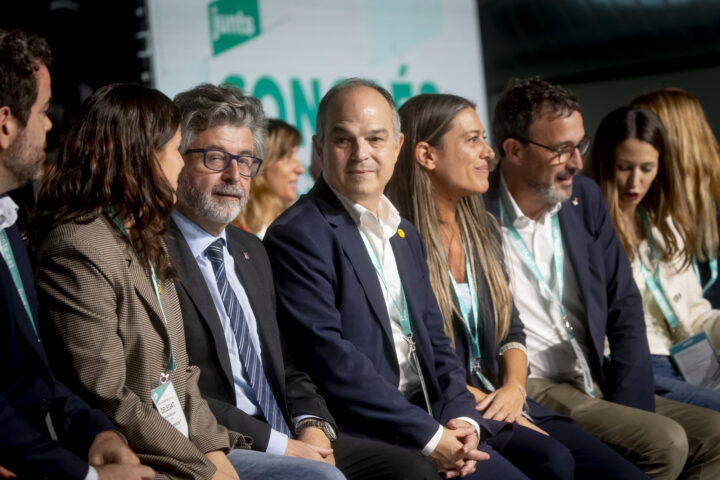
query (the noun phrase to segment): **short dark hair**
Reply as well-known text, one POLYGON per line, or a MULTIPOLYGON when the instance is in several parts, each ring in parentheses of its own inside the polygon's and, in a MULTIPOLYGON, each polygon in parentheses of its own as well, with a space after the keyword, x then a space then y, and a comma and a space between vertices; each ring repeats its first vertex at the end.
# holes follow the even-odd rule
POLYGON ((52 61, 52 56, 48 44, 43 38, 16 29, 11 31, 0 30, 0 107, 8 106, 15 117, 19 120, 23 127, 27 124, 31 109, 37 98, 38 92, 38 86, 34 74, 39 68, 39 64, 49 65, 52 61))
POLYGON ((581 112, 580 106, 575 95, 569 90, 561 86, 551 84, 537 77, 533 77, 525 79, 512 79, 495 107, 493 122, 493 139, 494 145, 500 156, 504 156, 503 143, 507 138, 514 138, 520 140, 527 139, 529 127, 540 114, 547 112, 559 115, 569 115, 576 111, 581 112))

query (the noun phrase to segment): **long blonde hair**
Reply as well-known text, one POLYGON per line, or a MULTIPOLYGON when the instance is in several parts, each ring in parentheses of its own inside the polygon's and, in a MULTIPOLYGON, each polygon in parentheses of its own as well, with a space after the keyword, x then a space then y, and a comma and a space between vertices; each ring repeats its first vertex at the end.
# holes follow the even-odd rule
POLYGON ((686 91, 678 88, 667 88, 641 95, 634 100, 633 104, 646 106, 660 117, 668 132, 668 154, 671 162, 675 164, 680 172, 683 184, 689 221, 685 222, 673 219, 686 245, 687 254, 701 261, 707 261, 709 256, 717 256, 719 240, 716 218, 717 206, 720 201, 720 148, 710 127, 698 99, 686 91))
MULTIPOLYGON (((458 96, 442 94, 423 94, 410 99, 399 110, 403 134, 405 138, 394 173, 385 191, 403 216, 416 225, 425 242, 431 284, 437 298, 444 323, 445 334, 454 342, 452 320, 453 314, 460 314, 452 299, 451 287, 442 240, 439 234, 439 221, 434 201, 431 181, 427 172, 415 159, 415 148, 418 142, 424 141, 433 146, 441 145, 445 134, 450 130, 452 122, 458 113, 465 108, 476 108, 473 103, 458 96)), ((465 196, 459 203, 456 215, 463 243, 467 246, 472 275, 476 272, 475 261, 479 261, 491 296, 495 321, 495 339, 498 344, 507 336, 512 312, 512 299, 502 263, 503 253, 499 239, 500 231, 497 222, 485 209, 481 195, 465 196)))
POLYGON ((267 127, 267 142, 266 153, 261 171, 253 179, 248 204, 232 223, 236 226, 254 233, 259 232, 281 214, 289 205, 281 200, 270 188, 264 172, 275 163, 286 157, 295 147, 299 146, 302 140, 300 132, 293 126, 281 120, 275 119, 269 119, 267 127))

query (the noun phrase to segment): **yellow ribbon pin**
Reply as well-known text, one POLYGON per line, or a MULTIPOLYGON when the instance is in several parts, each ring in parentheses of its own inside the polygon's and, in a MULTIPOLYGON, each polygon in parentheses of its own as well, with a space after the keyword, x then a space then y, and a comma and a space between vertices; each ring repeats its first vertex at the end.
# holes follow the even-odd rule
POLYGON ((400 229, 398 229, 397 232, 400 238, 405 238, 405 234, 404 230, 400 229))

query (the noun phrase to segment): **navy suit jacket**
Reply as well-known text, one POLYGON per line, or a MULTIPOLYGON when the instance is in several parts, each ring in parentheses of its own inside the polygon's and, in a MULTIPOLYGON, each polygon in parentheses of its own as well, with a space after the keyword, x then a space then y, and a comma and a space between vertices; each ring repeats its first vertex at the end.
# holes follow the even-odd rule
MULTIPOLYGON (((625 405, 654 412, 654 397, 653 376, 641 298, 633 278, 631 266, 615 231, 599 188, 594 181, 581 175, 575 175, 573 182, 573 189, 569 200, 563 203, 558 215, 567 256, 571 261, 587 316, 588 347, 590 354, 589 363, 594 379, 602 390, 605 399, 625 405), (604 342, 607 335, 611 353, 609 358, 604 356, 604 342)), ((484 195, 486 207, 499 220, 499 169, 492 174, 489 191, 484 195)))
POLYGON ((464 371, 443 332, 443 322, 429 281, 424 245, 416 229, 404 219, 399 226, 405 236, 395 235, 391 243, 409 307, 413 334, 431 400, 432 418, 423 407, 409 402, 398 389, 399 368, 393 342, 390 323, 379 281, 356 224, 322 177, 312 190, 276 220, 267 231, 264 241, 273 267, 278 303, 278 318, 294 360, 312 376, 341 428, 354 433, 421 450, 438 429, 438 424, 460 416, 472 417, 492 435, 508 424, 481 419, 475 410, 474 398, 466 388, 464 371))
MULTIPOLYGON (((90 445, 98 433, 116 428, 99 410, 92 409, 52 376, 44 348, 32 327, 6 264, 0 260, 0 376, 0 464, 24 478, 83 479, 88 471, 87 455, 90 445), (53 419, 53 427, 60 441, 52 441, 46 421, 48 411, 53 419)), ((37 322, 37 299, 32 272, 25 246, 16 226, 6 229, 36 326, 37 322)))
MULTIPOLYGON (((230 359, 221 322, 204 278, 182 233, 173 221, 170 226, 167 245, 179 277, 176 285, 182 311, 188 355, 191 363, 201 368, 199 387, 219 423, 233 430, 253 437, 252 449, 262 451, 267 449, 271 428, 265 419, 251 416, 236 407, 236 397, 230 359)), ((298 370, 289 361, 276 321, 274 288, 271 269, 265 251, 257 236, 228 225, 226 232, 228 248, 235 261, 236 273, 246 291, 257 323, 262 355, 262 362, 266 377, 288 425, 292 426, 292 417, 306 414, 333 421, 324 400, 317 393, 317 389, 306 374, 298 370)))

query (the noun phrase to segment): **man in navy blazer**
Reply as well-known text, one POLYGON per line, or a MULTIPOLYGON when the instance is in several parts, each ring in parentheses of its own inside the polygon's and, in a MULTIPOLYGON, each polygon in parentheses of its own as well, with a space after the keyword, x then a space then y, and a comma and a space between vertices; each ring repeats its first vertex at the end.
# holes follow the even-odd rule
POLYGON ((589 145, 576 97, 566 89, 534 78, 512 82, 497 104, 493 124, 494 143, 500 152, 500 166, 493 174, 489 191, 485 195, 486 207, 501 223, 513 295, 525 326, 531 371, 527 386, 528 394, 546 407, 572 417, 577 424, 638 464, 653 478, 677 478, 683 471, 694 478, 718 478, 720 414, 655 396, 641 300, 626 255, 616 235, 598 186, 590 179, 576 175, 582 167, 582 157, 589 145), (606 338, 610 355, 604 355, 606 338))
POLYGON ((268 229, 264 241, 274 271, 278 304, 278 319, 294 360, 313 377, 341 429, 410 448, 429 457, 438 470, 453 475, 467 475, 477 468, 472 478, 528 478, 507 460, 534 474, 571 479, 574 463, 568 451, 549 442, 539 450, 523 449, 522 435, 541 435, 524 428, 514 430, 510 424, 484 419, 475 410, 475 400, 466 388, 464 371, 444 334, 441 316, 429 281, 425 249, 418 231, 401 217, 382 193, 393 171, 402 142, 398 113, 389 93, 372 82, 352 78, 333 87, 319 103, 315 147, 323 162, 323 173, 311 191, 290 208, 268 229))
POLYGON ((45 351, 38 335, 37 300, 31 266, 17 225, 17 206, 6 193, 42 177, 46 132, 52 127, 47 115, 51 94, 49 73, 46 65, 51 59, 45 40, 19 31, 0 32, 0 343, 0 477, 71 479, 151 479, 155 475, 151 468, 139 465, 138 457, 130 450, 107 417, 98 410, 93 409, 54 378, 45 351))

